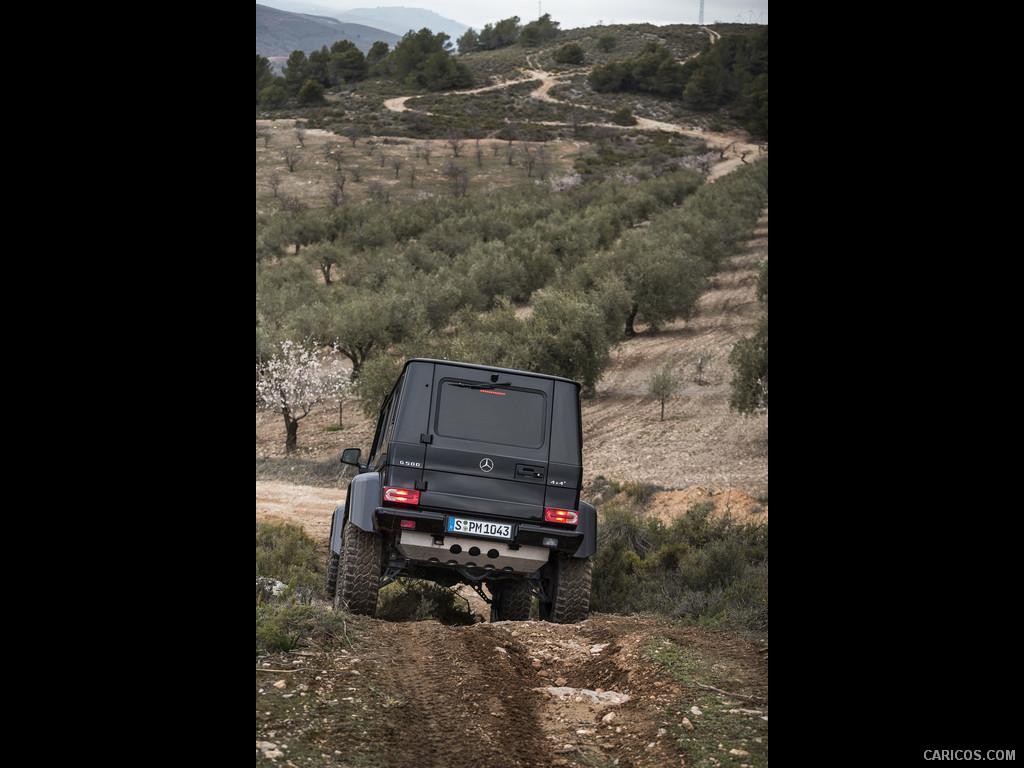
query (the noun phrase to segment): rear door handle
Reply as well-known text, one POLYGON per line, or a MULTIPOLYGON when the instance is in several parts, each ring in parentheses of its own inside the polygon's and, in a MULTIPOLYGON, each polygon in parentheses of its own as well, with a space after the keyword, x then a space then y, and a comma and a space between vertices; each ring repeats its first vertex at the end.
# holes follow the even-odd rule
POLYGON ((543 473, 542 469, 530 466, 521 466, 517 468, 517 476, 526 477, 541 478, 543 477, 543 473))

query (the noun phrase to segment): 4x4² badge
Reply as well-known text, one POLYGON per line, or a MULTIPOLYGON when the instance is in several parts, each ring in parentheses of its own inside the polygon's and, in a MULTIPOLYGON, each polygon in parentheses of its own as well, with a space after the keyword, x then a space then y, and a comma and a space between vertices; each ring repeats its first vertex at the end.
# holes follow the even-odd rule
POLYGON ((484 458, 479 465, 480 469, 485 472, 490 472, 493 468, 494 465, 492 460, 489 458, 484 458))

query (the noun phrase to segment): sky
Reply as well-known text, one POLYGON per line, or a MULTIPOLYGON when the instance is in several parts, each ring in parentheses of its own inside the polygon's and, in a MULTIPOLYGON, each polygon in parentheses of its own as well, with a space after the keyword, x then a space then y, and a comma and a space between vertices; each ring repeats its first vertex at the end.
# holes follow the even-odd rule
MULTIPOLYGON (((435 12, 444 17, 467 25, 479 31, 486 24, 517 16, 524 24, 547 12, 564 30, 600 24, 623 24, 644 22, 654 24, 697 24, 700 19, 700 0, 504 0, 498 4, 472 0, 320 0, 319 4, 346 9, 397 6, 424 8, 435 12)), ((704 0, 704 23, 719 22, 768 23, 768 0, 704 0)))

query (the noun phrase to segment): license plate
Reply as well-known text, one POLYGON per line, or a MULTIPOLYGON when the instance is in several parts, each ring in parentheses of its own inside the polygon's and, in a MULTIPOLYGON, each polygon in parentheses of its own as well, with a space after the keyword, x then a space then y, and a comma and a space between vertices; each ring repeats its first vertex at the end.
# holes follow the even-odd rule
POLYGON ((493 538, 512 539, 512 525, 507 523, 498 523, 462 518, 453 518, 449 517, 447 525, 447 532, 452 533, 476 535, 493 538))

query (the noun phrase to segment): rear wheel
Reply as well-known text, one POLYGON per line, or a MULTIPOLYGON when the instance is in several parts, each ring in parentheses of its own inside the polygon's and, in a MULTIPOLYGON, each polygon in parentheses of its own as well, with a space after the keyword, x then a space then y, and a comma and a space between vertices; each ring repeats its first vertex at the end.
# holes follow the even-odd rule
POLYGON ((335 602, 335 610, 347 610, 352 613, 370 616, 375 615, 378 594, 383 563, 383 550, 380 536, 373 532, 367 532, 352 524, 351 519, 344 523, 342 546, 336 583, 335 602))
POLYGON ((324 593, 332 600, 336 593, 338 573, 339 570, 340 556, 332 551, 329 551, 326 566, 324 582, 324 593))
POLYGON ((550 602, 541 601, 541 618, 546 621, 563 624, 576 623, 588 618, 591 587, 592 564, 589 558, 576 558, 558 553, 556 558, 548 566, 548 594, 551 598, 550 602))
POLYGON ((532 604, 532 596, 528 584, 523 580, 517 580, 501 586, 492 585, 491 589, 493 597, 491 608, 491 621, 529 621, 532 604))

